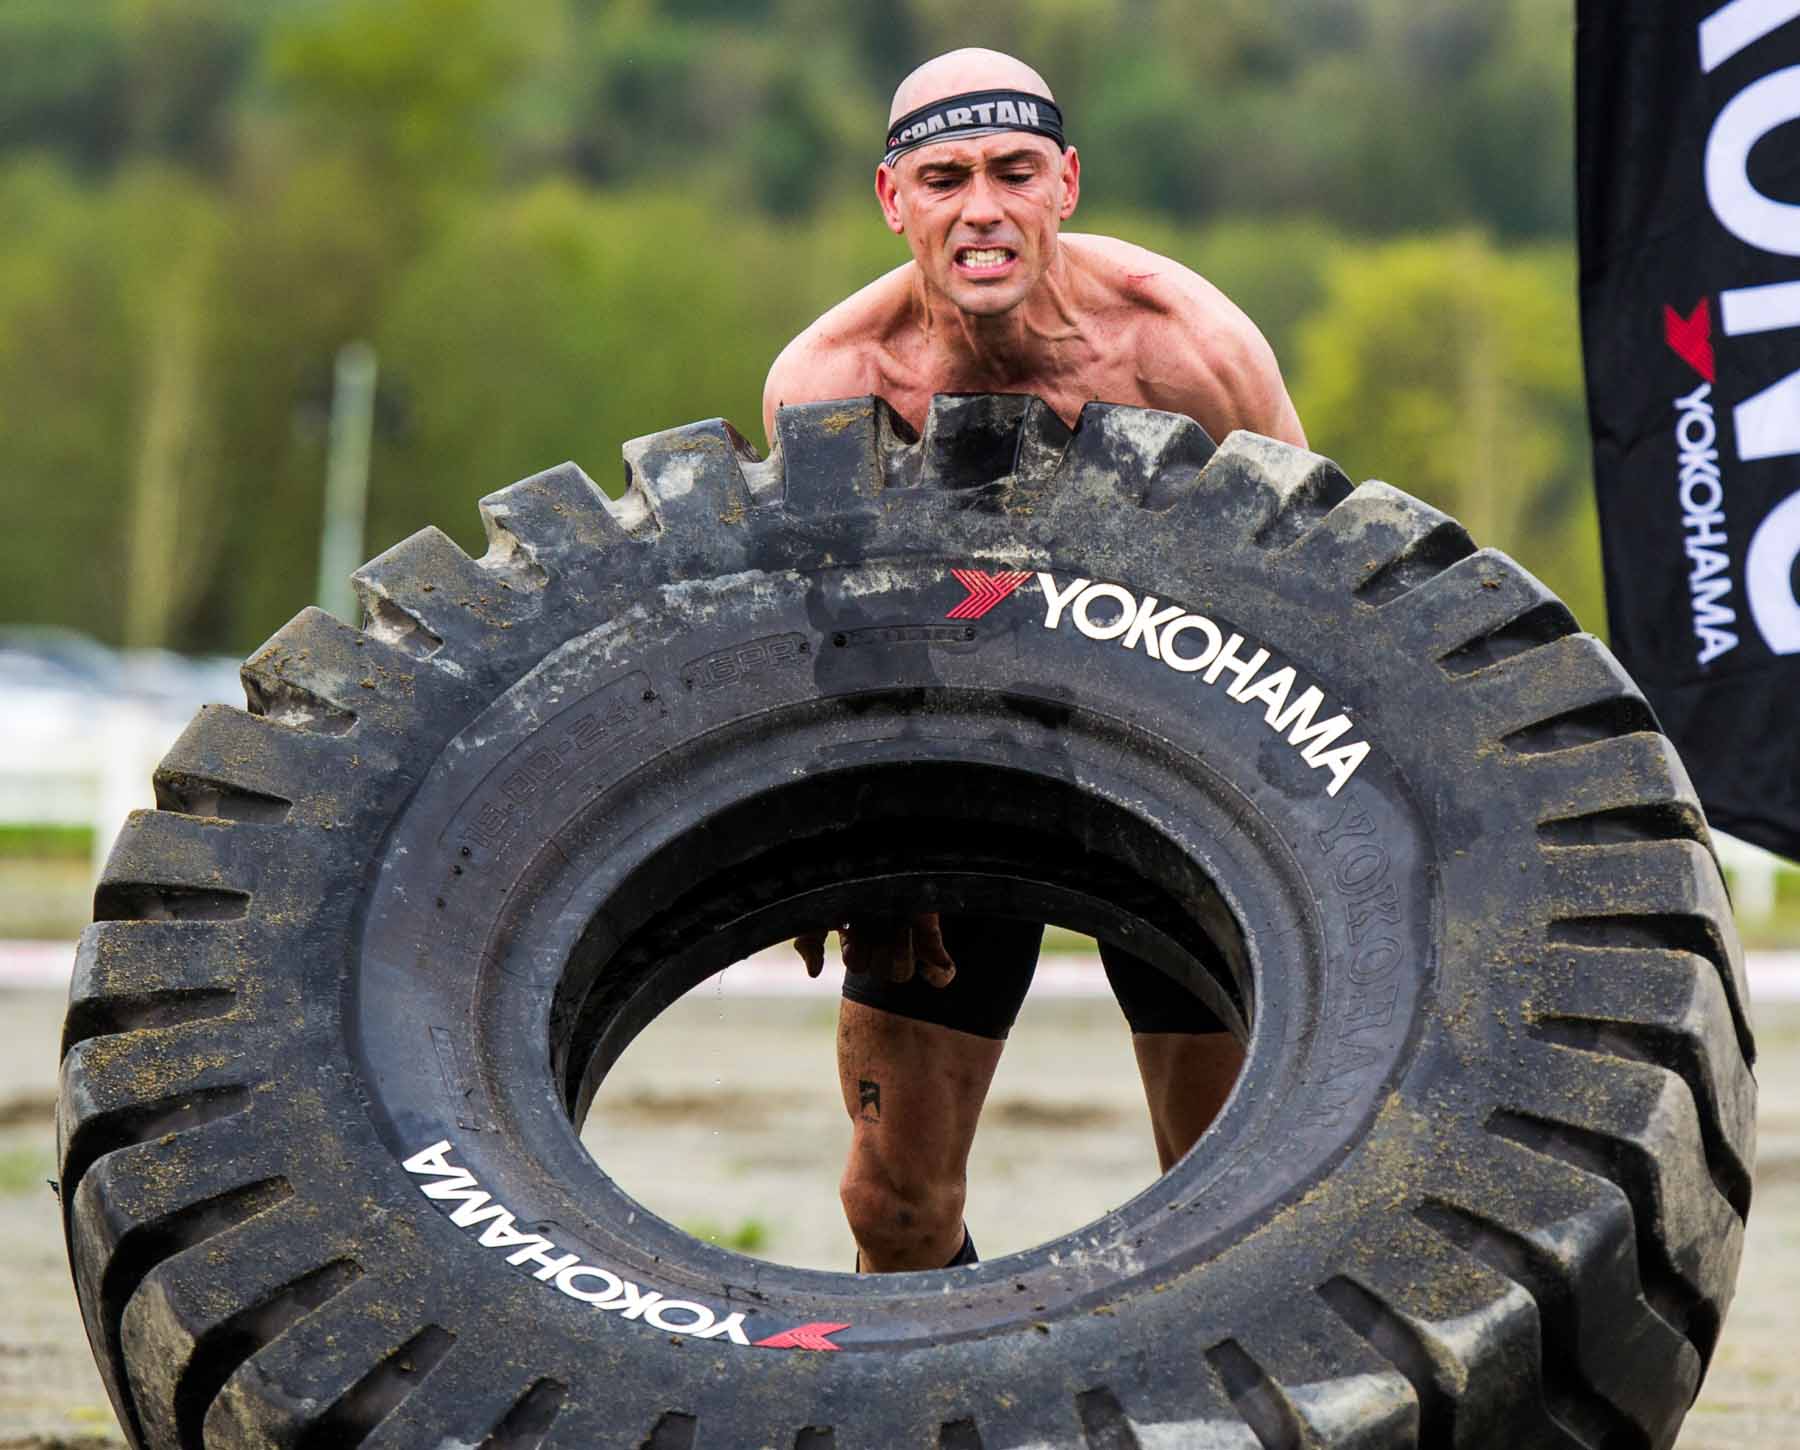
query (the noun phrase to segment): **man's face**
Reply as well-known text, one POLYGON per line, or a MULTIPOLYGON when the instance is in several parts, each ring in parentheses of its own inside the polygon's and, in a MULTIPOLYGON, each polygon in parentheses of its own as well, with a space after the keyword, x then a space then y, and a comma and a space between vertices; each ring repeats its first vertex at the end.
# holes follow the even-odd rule
POLYGON ((1078 193, 1079 165, 1074 148, 1059 152, 1053 141, 1024 132, 1003 132, 988 136, 940 142, 921 148, 878 170, 877 189, 890 229, 904 235, 928 282, 966 313, 979 316, 1004 314, 1025 299, 1051 264, 1060 223, 1073 212, 1078 193))

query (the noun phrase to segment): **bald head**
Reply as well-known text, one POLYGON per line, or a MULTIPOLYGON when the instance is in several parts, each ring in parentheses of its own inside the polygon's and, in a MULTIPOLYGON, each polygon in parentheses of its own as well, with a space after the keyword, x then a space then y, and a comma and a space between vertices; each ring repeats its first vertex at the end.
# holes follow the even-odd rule
POLYGON ((1016 58, 1001 52, 979 48, 964 48, 942 54, 920 65, 899 84, 890 107, 889 125, 913 111, 949 97, 985 90, 1014 90, 1055 100, 1050 88, 1036 71, 1016 58))
POLYGON ((1074 211, 1079 193, 1080 158, 1064 137, 1062 114, 1042 76, 1017 58, 989 49, 965 48, 935 57, 908 74, 893 96, 882 162, 876 167, 875 188, 889 230, 906 238, 922 287, 969 317, 994 317, 1011 311, 1031 295, 1057 261, 1058 228, 1074 211))

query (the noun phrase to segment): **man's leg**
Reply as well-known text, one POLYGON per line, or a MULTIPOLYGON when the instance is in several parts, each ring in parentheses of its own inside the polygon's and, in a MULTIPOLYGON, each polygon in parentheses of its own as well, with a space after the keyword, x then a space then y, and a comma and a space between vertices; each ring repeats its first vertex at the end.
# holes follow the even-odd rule
POLYGON ((1133 1032, 1132 1042, 1149 1109, 1160 1166, 1165 1172, 1191 1148, 1225 1104, 1245 1059, 1244 1049, 1230 1032, 1218 1031, 1209 1033, 1133 1032))
POLYGON ((1242 1068, 1245 1054, 1241 1044, 1203 1002, 1156 967, 1101 942, 1100 954, 1118 1002, 1132 1029, 1134 1051, 1144 1088, 1161 1169, 1165 1172, 1189 1150, 1222 1109, 1242 1068))
POLYGON ((859 1268, 872 1273, 948 1266, 963 1247, 967 1160, 980 1113, 1002 1050, 1034 972, 1042 926, 1012 920, 944 915, 941 919, 944 944, 957 969, 947 986, 933 987, 919 975, 904 984, 886 981, 870 973, 846 974, 840 1011, 838 1053, 841 1089, 853 1126, 852 1146, 840 1187, 844 1210, 859 1247, 859 1268))
POLYGON ((963 1246, 967 1162, 979 1115, 1005 1043, 870 1007, 846 997, 840 1008, 837 1060, 845 1105, 853 1121, 852 1145, 839 1190, 845 1212, 858 1245, 860 1269, 871 1272, 943 1268, 963 1246))

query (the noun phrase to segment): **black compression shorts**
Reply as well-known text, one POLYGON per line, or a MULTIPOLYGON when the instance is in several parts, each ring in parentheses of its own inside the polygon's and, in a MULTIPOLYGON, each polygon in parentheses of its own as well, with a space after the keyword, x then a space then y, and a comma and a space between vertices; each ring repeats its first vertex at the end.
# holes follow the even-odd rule
MULTIPOLYGON (((1044 925, 1007 918, 945 913, 939 917, 945 946, 958 970, 950 983, 941 988, 931 986, 918 971, 907 982, 896 984, 873 973, 845 973, 842 995, 856 1003, 998 1041, 1008 1037, 1035 971, 1044 925)), ((1209 1034, 1230 1030, 1200 999, 1155 966, 1102 942, 1098 950, 1109 982, 1133 1033, 1209 1034)))

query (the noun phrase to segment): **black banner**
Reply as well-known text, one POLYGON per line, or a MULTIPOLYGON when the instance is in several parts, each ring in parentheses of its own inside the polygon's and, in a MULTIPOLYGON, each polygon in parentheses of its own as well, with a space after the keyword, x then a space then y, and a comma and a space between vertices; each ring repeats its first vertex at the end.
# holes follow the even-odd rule
POLYGON ((1582 326, 1613 649, 1647 694, 1686 764, 1715 827, 1800 858, 1800 323, 1800 0, 1578 0, 1577 100, 1582 326))

